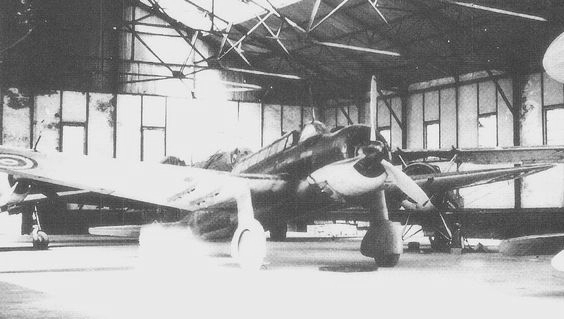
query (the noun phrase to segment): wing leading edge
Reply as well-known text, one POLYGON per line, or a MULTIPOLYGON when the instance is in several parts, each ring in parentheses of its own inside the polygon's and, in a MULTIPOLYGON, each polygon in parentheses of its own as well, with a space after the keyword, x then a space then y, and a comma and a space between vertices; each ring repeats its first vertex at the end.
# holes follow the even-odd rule
MULTIPOLYGON (((411 176, 418 185, 430 196, 451 190, 467 187, 515 179, 520 178, 549 169, 556 165, 550 164, 539 164, 535 165, 494 169, 490 169, 470 171, 415 175, 411 176)), ((387 191, 395 193, 400 191, 395 185, 391 184, 387 186, 387 191)))
POLYGON ((428 150, 424 149, 418 150, 403 150, 399 149, 392 153, 395 162, 400 162, 400 156, 403 161, 408 161, 423 160, 433 158, 439 160, 450 160, 454 158, 459 163, 491 164, 500 163, 522 163, 526 164, 545 163, 564 163, 564 146, 514 146, 510 147, 483 148, 449 149, 444 149, 428 150))
POLYGON ((237 192, 241 182, 248 184, 252 193, 282 191, 287 183, 282 177, 273 175, 257 175, 233 174, 190 167, 138 162, 124 162, 114 159, 104 159, 77 155, 71 156, 60 153, 39 153, 32 150, 0 147, 0 171, 11 175, 17 180, 27 180, 39 186, 59 185, 76 189, 148 203, 192 211, 213 207, 234 206, 237 192))

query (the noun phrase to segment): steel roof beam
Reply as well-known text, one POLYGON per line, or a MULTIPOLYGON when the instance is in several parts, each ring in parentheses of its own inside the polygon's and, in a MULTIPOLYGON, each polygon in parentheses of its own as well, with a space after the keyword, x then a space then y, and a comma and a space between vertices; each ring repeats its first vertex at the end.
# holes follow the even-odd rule
POLYGON ((337 6, 333 8, 331 12, 323 17, 318 23, 313 26, 314 27, 309 28, 308 32, 312 32, 313 31, 320 25, 329 18, 337 12, 340 8, 346 4, 349 0, 342 0, 337 6))

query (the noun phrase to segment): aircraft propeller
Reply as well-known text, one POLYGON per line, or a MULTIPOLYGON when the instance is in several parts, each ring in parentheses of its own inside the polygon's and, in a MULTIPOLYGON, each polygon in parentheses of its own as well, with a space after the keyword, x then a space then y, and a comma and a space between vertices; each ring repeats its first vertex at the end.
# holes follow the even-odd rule
POLYGON ((389 154, 387 146, 383 142, 378 140, 376 124, 376 100, 378 95, 377 84, 374 75, 371 81, 370 125, 371 127, 370 141, 370 145, 361 149, 366 156, 357 162, 354 167, 361 175, 372 178, 379 176, 384 173, 392 177, 400 190, 413 200, 419 209, 428 209, 433 207, 427 194, 406 174, 400 169, 395 167, 389 160, 388 155, 389 154))
POLYGON ((386 156, 387 152, 386 149, 381 142, 375 142, 377 143, 363 148, 363 151, 366 155, 354 165, 355 170, 362 175, 366 177, 373 178, 385 173, 392 177, 399 189, 415 202, 418 208, 423 209, 427 209, 433 207, 427 194, 406 174, 400 169, 396 167, 387 160, 386 156))

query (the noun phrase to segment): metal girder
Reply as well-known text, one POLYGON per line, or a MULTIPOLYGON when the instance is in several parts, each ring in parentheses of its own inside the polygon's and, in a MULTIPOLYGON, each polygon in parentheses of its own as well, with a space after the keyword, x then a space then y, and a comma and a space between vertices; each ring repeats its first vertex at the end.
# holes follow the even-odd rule
POLYGON ((496 13, 501 14, 513 16, 538 21, 547 22, 547 19, 543 17, 512 11, 491 7, 479 5, 474 3, 470 3, 457 1, 453 1, 441 0, 444 2, 453 5, 463 6, 469 8, 487 11, 496 13))
MULTIPOLYGON (((251 64, 248 59, 247 59, 243 53, 241 47, 241 43, 237 48, 236 45, 229 38, 229 32, 228 32, 223 35, 221 45, 219 50, 217 54, 219 55, 222 53, 225 43, 227 43, 230 45, 230 49, 234 50, 239 56, 247 65, 251 66, 251 64)), ((231 30, 232 26, 231 22, 228 26, 228 30, 231 30)), ((215 26, 215 22, 212 21, 212 27, 215 26)))
MULTIPOLYGON (((366 24, 365 22, 358 20, 358 19, 347 14, 347 10, 341 8, 340 15, 352 21, 356 24, 362 26, 362 30, 357 30, 331 39, 322 41, 309 34, 309 37, 320 42, 330 41, 333 39, 340 39, 358 34, 364 32, 372 31, 380 36, 392 44, 392 47, 396 47, 401 49, 400 54, 403 53, 404 58, 412 59, 423 65, 428 64, 432 64, 433 67, 438 68, 440 72, 449 75, 433 62, 430 61, 437 57, 423 57, 410 54, 410 51, 402 42, 398 41, 388 34, 388 31, 392 29, 387 23, 381 23, 375 26, 366 24)), ((416 12, 417 13, 400 17, 389 21, 390 24, 396 23, 400 23, 407 19, 418 15, 421 12, 416 12)), ((363 61, 362 57, 358 61, 362 64, 363 68, 369 72, 375 71, 376 70, 367 64, 372 64, 372 62, 363 61)), ((304 46, 290 50, 291 53, 314 46, 316 42, 313 42, 304 46)), ((264 54, 263 58, 270 56, 270 54, 264 54)), ((360 4, 356 4, 352 6, 357 6, 360 4)))
POLYGON ((388 22, 387 20, 380 10, 377 5, 378 0, 367 0, 371 5, 373 8, 385 23, 388 24, 388 22))
POLYGON ((218 57, 218 59, 222 59, 224 57, 235 47, 242 43, 242 41, 246 38, 260 26, 266 20, 274 13, 272 12, 268 12, 264 17, 259 19, 259 22, 258 22, 249 30, 237 41, 235 43, 232 47, 218 57))
MULTIPOLYGON (((386 6, 378 6, 379 9, 384 9, 392 11, 402 12, 406 13, 410 13, 409 17, 410 17, 418 13, 412 10, 394 7, 386 6)), ((366 3, 361 1, 357 3, 349 5, 348 7, 341 9, 342 12, 346 12, 350 10, 354 9, 366 4, 366 3)), ((400 17, 387 21, 391 23, 404 18, 404 17, 400 17)), ((361 32, 365 32, 365 30, 357 30, 350 33, 353 34, 357 34, 361 32)), ((308 21, 301 21, 299 24, 303 25, 308 23, 308 21)), ((336 37, 330 40, 337 40, 341 38, 341 36, 336 37)), ((306 30, 298 26, 304 34, 306 30)), ((269 3, 271 2, 268 0, 264 0, 269 3)), ((299 23, 294 22, 293 21, 294 25, 299 23)), ((321 16, 325 18, 325 15, 321 16)), ((286 29, 282 30, 286 32, 286 29)), ((254 2, 254 0, 249 0, 254 2)))
POLYGON ((180 72, 181 73, 183 73, 184 70, 189 61, 190 57, 191 57, 193 52, 193 47, 194 49, 195 45, 200 33, 200 31, 196 31, 193 35, 192 40, 191 39, 190 51, 189 51, 186 59, 183 66, 181 67, 180 72))
MULTIPOLYGON (((276 17, 280 19, 282 23, 277 33, 279 35, 283 29, 283 23, 285 22, 298 32, 314 39, 316 39, 314 35, 309 34, 306 30, 300 27, 297 23, 283 15, 278 10, 269 0, 265 0, 269 6, 268 10, 274 13, 276 17)), ((292 55, 289 50, 285 50, 285 58, 292 67, 291 60, 296 58, 292 55)), ((315 69, 317 69, 316 73, 328 73, 324 71, 318 66, 315 66, 315 69)), ((258 6, 266 10, 263 6, 254 0, 250 0, 258 6)), ((303 62, 298 61, 298 63, 303 64, 303 62)), ((332 52, 330 53, 334 56, 332 52)))
MULTIPOLYGON (((277 74, 266 72, 252 70, 229 68, 222 67, 221 69, 255 74, 262 75, 275 76, 290 79, 301 79, 301 77, 293 75, 277 74)), ((167 22, 186 40, 185 36, 178 30, 177 26, 178 22, 168 16, 161 8, 159 16, 167 22)), ((318 70, 316 73, 325 73, 320 71, 317 66, 313 67, 304 60, 303 59, 297 63, 299 63, 307 68, 317 68, 318 70)), ((149 11, 154 9, 137 0, 131 0, 141 7, 149 11)), ((206 9, 189 0, 183 0, 202 11, 207 12, 206 9)), ((214 56, 206 57, 197 50, 197 48, 193 48, 202 58, 201 62, 207 61, 213 58, 214 56)), ((233 28, 242 34, 247 34, 251 30, 244 30, 244 28, 237 26, 233 26, 233 28)), ((228 24, 228 21, 216 15, 215 14, 215 19, 222 21, 228 24)), ((261 40, 263 45, 270 48, 271 50, 273 49, 270 44, 261 40)), ((275 12, 271 11, 267 15, 275 14, 275 12)), ((213 34, 216 31, 207 31, 213 34)), ((238 44, 234 42, 233 46, 237 46, 238 44)), ((192 74, 198 72, 193 70, 192 74)), ((153 2, 156 0, 148 0, 153 2)), ((293 23, 290 19, 290 24, 293 23)), ((230 39, 225 41, 230 42, 230 39)), ((242 40, 240 38, 239 44, 242 40)), ((257 24, 257 27, 261 24, 257 24)), ((184 26, 189 29, 191 28, 184 26)), ((287 23, 288 19, 286 19, 287 23)))
POLYGON ((500 85, 496 77, 495 77, 490 69, 486 69, 486 71, 491 80, 494 82, 496 89, 499 92, 507 107, 514 117, 516 116, 516 111, 511 103, 507 97, 503 89, 500 85))
POLYGON ((370 48, 361 47, 349 45, 337 43, 328 42, 320 41, 316 41, 314 40, 313 42, 320 45, 339 48, 356 51, 372 53, 384 55, 394 56, 398 57, 402 55, 398 53, 390 51, 383 50, 379 50, 370 48))
POLYGON ((153 12, 149 12, 149 13, 139 18, 137 18, 133 20, 129 21, 124 21, 119 25, 115 27, 120 27, 125 25, 129 25, 136 24, 139 22, 144 20, 150 17, 154 16, 154 14, 153 12))
POLYGON ((403 131, 404 127, 404 126, 402 122, 397 115, 391 106, 389 102, 384 96, 381 90, 379 88, 377 91, 386 106, 396 122, 400 127, 403 131))
POLYGON ((158 77, 151 78, 145 79, 131 80, 121 81, 118 83, 123 84, 128 84, 137 83, 148 82, 152 82, 170 79, 173 79, 173 77, 168 77, 160 76, 158 77))
MULTIPOLYGON (((297 63, 319 75, 323 75, 328 76, 331 81, 336 81, 342 85, 343 81, 349 79, 339 76, 335 75, 330 72, 324 70, 319 66, 313 63, 309 59, 301 57, 299 54, 292 54, 289 52, 283 55, 284 59, 291 65, 294 61, 297 63)), ((291 25, 296 23, 291 20, 287 18, 283 15, 278 12, 277 8, 273 7, 271 3, 267 1, 271 7, 270 13, 274 14, 278 18, 291 25)), ((268 41, 264 41, 267 39, 258 39, 259 43, 274 51, 276 51, 268 41)), ((244 34, 248 33, 249 31, 240 26, 234 26, 238 31, 244 34)), ((303 32, 305 35, 306 31, 304 29, 303 32)), ((297 29, 301 32, 303 31, 297 29)))
MULTIPOLYGON (((279 31, 278 34, 275 34, 272 30, 265 22, 266 21, 261 20, 259 16, 256 16, 256 17, 268 32, 276 41, 281 48, 282 48, 285 53, 289 55, 289 51, 287 49, 281 41, 279 37, 279 31)), ((284 21, 285 20, 282 20, 282 24, 284 21)))
MULTIPOLYGON (((434 63, 429 61, 431 58, 425 58, 421 59, 421 58, 411 53, 410 50, 395 39, 386 32, 384 32, 380 29, 375 29, 374 32, 384 38, 396 48, 400 49, 400 54, 407 58, 411 58, 417 61, 418 60, 424 64, 428 64, 435 65, 434 63)), ((341 15, 350 20, 354 23, 363 27, 361 28, 367 29, 371 27, 371 26, 367 24, 363 21, 361 21, 356 18, 351 16, 346 12, 341 12, 341 15)), ((390 30, 392 28, 387 24, 382 24, 386 29, 390 30)))
MULTIPOLYGON (((231 29, 233 25, 232 23, 229 23, 226 30, 228 32, 224 33, 220 46, 220 47, 218 51, 218 54, 221 54, 224 48, 225 44, 229 39, 228 37, 231 29)), ((231 42, 230 44, 232 45, 231 42)))
POLYGON ((307 30, 308 32, 311 31, 312 27, 320 5, 321 4, 321 0, 316 0, 316 2, 315 2, 311 13, 309 22, 308 23, 307 30))
MULTIPOLYGON (((269 11, 273 11, 276 15, 278 17, 284 20, 289 26, 293 28, 293 29, 305 34, 307 31, 300 26, 295 22, 284 15, 281 14, 278 10, 269 0, 264 0, 268 3, 269 7, 269 11)), ((261 7, 263 7, 255 1, 251 0, 252 2, 261 7)), ((282 32, 282 27, 281 30, 282 32)))
POLYGON ((139 36, 135 30, 130 27, 126 25, 125 28, 127 28, 146 48, 149 52, 171 72, 171 74, 175 72, 167 63, 158 56, 144 40, 139 36))
MULTIPOLYGON (((166 13, 155 0, 148 0, 154 7, 150 7, 138 0, 136 0, 136 4, 141 7, 149 11, 152 10, 156 10, 160 13, 159 17, 166 21, 175 31, 178 35, 182 37, 189 46, 191 43, 182 32, 178 27, 179 22, 173 19, 169 16, 166 13)), ((196 47, 197 46, 192 46, 193 50, 205 60, 210 59, 204 56, 196 47)))
POLYGON ((323 17, 319 22, 312 27, 308 29, 308 32, 314 31, 315 29, 330 17, 337 12, 340 8, 346 4, 349 0, 342 0, 337 6, 333 8, 331 12, 323 17))
POLYGON ((339 107, 340 110, 343 114, 347 120, 349 126, 350 125, 354 124, 354 123, 351 119, 347 111, 344 110, 344 107, 340 106, 342 107, 339 107))

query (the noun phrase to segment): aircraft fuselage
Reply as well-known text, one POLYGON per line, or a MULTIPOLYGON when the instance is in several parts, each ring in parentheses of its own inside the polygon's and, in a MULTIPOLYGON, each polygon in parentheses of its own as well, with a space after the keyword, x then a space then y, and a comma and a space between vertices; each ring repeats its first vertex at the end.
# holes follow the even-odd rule
MULTIPOLYGON (((267 149, 276 142, 264 148, 250 157, 251 165, 242 169, 236 166, 233 172, 260 174, 269 174, 286 176, 290 182, 287 191, 282 194, 274 194, 257 192, 253 194, 253 198, 258 218, 262 220, 269 219, 290 219, 297 216, 305 211, 319 210, 338 203, 316 185, 312 185, 306 180, 313 172, 333 163, 356 157, 359 147, 370 144, 370 127, 363 125, 351 125, 332 133, 319 134, 294 144, 278 152, 272 150, 269 155, 254 162, 251 158, 267 149)), ((378 136, 378 140, 386 143, 383 137, 378 136)))
POLYGON ((306 177, 314 171, 329 164, 345 159, 354 157, 359 146, 369 144, 370 134, 370 127, 363 125, 351 125, 332 133, 317 135, 282 151, 278 153, 271 155, 251 166, 242 172, 247 173, 276 174, 286 174, 293 179, 301 179, 306 177))

